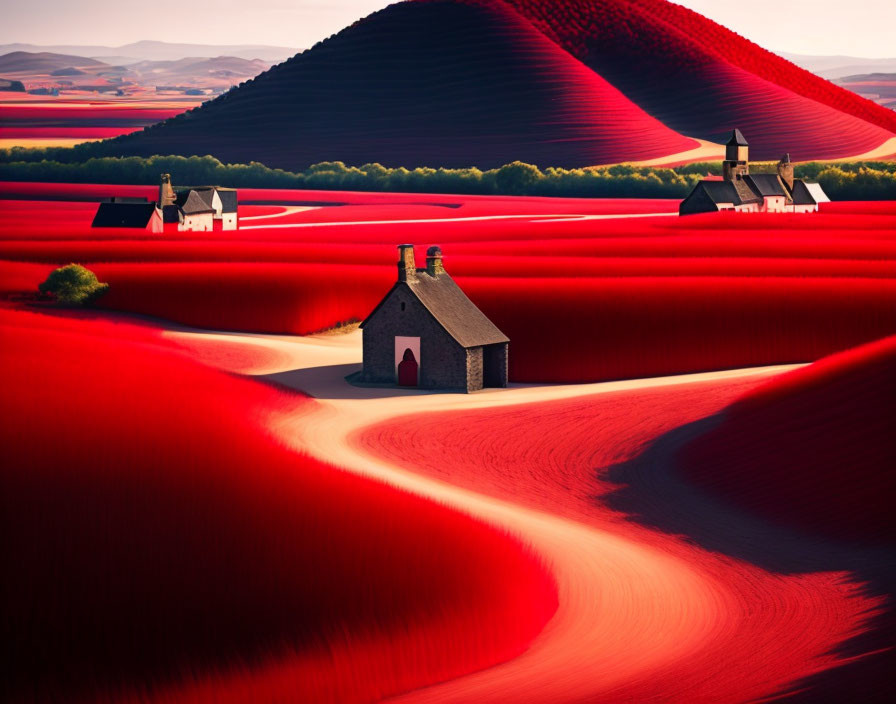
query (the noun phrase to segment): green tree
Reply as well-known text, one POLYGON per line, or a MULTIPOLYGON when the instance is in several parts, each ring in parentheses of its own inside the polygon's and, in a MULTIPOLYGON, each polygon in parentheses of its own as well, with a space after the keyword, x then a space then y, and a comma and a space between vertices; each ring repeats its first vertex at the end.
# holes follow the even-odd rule
POLYGON ((537 166, 519 161, 515 161, 500 167, 495 176, 495 181, 499 190, 504 193, 524 195, 528 193, 544 176, 537 166))
POLYGON ((99 282, 96 275, 85 267, 75 264, 71 264, 66 266, 55 269, 38 288, 41 293, 53 295, 58 302, 68 305, 83 305, 91 303, 108 290, 109 284, 99 282))

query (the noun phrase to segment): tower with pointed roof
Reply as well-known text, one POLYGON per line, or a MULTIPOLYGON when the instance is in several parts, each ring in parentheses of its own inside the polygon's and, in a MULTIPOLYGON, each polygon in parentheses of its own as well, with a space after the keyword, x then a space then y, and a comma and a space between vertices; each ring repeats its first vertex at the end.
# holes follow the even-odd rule
POLYGON ((749 161, 748 157, 749 151, 748 143, 739 129, 734 129, 730 138, 726 145, 726 157, 723 163, 723 178, 728 181, 734 181, 749 174, 749 161))

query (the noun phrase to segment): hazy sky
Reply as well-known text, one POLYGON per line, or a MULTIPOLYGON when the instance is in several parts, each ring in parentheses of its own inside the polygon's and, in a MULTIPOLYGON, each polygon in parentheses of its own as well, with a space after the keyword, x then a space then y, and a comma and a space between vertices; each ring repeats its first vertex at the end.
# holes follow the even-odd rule
MULTIPOLYGON (((374 10, 392 4, 386 0, 154 0, 136 3, 126 0, 11 0, 4 9, 0 43, 22 42, 40 44, 94 44, 115 46, 145 39, 179 42, 229 44, 266 44, 306 48, 374 10)), ((771 50, 820 55, 838 54, 879 58, 896 56, 896 0, 693 0, 679 0, 679 4, 690 7, 771 50)))

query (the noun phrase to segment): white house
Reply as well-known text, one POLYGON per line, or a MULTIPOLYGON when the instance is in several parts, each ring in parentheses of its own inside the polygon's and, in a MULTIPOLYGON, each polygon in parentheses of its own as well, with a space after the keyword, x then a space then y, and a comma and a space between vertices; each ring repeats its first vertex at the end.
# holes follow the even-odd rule
POLYGON ((169 174, 162 174, 159 192, 159 198, 156 207, 164 223, 177 223, 179 231, 209 231, 215 228, 215 223, 219 223, 222 230, 234 230, 238 228, 238 195, 235 189, 210 186, 173 190, 169 174))

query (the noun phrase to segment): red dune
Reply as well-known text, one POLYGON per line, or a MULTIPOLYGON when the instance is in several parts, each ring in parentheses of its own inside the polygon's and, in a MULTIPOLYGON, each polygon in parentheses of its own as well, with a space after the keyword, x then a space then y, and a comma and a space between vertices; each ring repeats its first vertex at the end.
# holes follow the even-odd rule
POLYGON ((221 97, 144 132, 92 147, 89 154, 209 154, 230 162, 260 161, 270 167, 303 168, 315 162, 338 160, 357 165, 375 161, 391 166, 495 167, 517 160, 540 164, 572 167, 664 156, 697 147, 697 142, 672 131, 550 40, 504 3, 399 3, 375 13, 303 53, 275 67, 221 97))
POLYGON ((834 538, 862 541, 891 541, 896 534, 892 500, 896 494, 896 439, 894 435, 896 387, 896 337, 891 337, 820 360, 808 367, 778 377, 732 403, 718 417, 717 425, 689 442, 681 450, 678 458, 685 477, 737 506, 784 525, 834 538))
POLYGON ((752 158, 775 159, 789 151, 798 161, 855 156, 875 148, 896 135, 896 117, 893 112, 816 76, 763 49, 736 34, 737 26, 727 29, 694 12, 664 0, 507 0, 549 37, 601 75, 649 113, 680 133, 717 142, 726 139, 734 127, 740 128, 750 143, 752 158))
POLYGON ((541 566, 517 542, 463 515, 286 450, 261 425, 274 413, 305 413, 315 402, 220 373, 185 359, 152 328, 54 315, 41 315, 0 309, 3 388, 0 430, 4 577, 3 622, 15 649, 8 658, 3 691, 15 700, 212 701, 367 701, 486 667, 521 653, 556 608, 556 590, 541 566))

